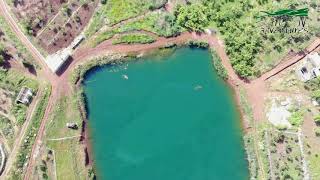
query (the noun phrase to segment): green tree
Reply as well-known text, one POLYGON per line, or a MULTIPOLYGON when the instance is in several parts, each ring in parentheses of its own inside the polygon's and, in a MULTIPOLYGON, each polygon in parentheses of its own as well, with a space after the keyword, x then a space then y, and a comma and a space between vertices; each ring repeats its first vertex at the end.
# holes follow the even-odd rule
POLYGON ((188 5, 186 6, 178 6, 175 12, 176 20, 178 25, 189 30, 198 32, 202 32, 209 24, 209 19, 208 21, 209 14, 207 9, 204 5, 197 3, 195 4, 188 5))

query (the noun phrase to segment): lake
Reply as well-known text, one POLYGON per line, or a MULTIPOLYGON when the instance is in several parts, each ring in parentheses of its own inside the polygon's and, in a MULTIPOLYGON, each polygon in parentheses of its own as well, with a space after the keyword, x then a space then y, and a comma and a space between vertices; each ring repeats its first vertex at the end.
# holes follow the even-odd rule
POLYGON ((212 64, 210 52, 206 50, 186 48, 180 48, 170 55, 164 56, 147 57, 140 60, 135 60, 116 65, 108 65, 101 68, 97 68, 87 73, 84 83, 84 87, 87 103, 90 133, 95 167, 98 179, 108 180, 236 180, 249 179, 248 165, 243 144, 240 115, 237 110, 232 91, 216 74, 212 64))

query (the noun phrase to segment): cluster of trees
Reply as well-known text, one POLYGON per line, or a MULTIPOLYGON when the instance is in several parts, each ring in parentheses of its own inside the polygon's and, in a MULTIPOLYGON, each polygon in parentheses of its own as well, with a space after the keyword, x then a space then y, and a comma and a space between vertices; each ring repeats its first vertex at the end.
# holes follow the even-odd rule
POLYGON ((197 3, 196 4, 192 4, 187 6, 178 6, 175 11, 175 15, 177 24, 182 27, 192 31, 201 32, 209 25, 209 19, 208 15, 209 15, 207 7, 206 8, 203 4, 197 3))
POLYGON ((226 51, 230 58, 232 65, 237 73, 242 77, 246 78, 255 75, 259 75, 259 73, 254 67, 257 58, 255 57, 260 50, 262 42, 258 31, 255 23, 246 20, 245 14, 253 8, 253 6, 250 1, 246 0, 242 0, 233 2, 222 2, 224 1, 213 2, 209 0, 205 0, 206 7, 210 7, 210 19, 215 22, 220 31, 224 38, 226 46, 226 51))
MULTIPOLYGON (((268 0, 259 0, 255 2, 248 0, 226 1, 222 1, 202 0, 202 3, 192 3, 186 6, 178 6, 175 12, 176 22, 179 26, 187 30, 201 32, 211 24, 218 28, 220 33, 222 34, 226 45, 226 51, 230 58, 233 67, 239 76, 246 78, 253 76, 259 76, 260 74, 259 68, 256 68, 256 63, 258 60, 258 53, 269 54, 275 52, 280 53, 284 53, 285 50, 292 49, 296 51, 299 51, 305 48, 306 42, 310 41, 312 36, 319 34, 320 36, 320 28, 316 26, 316 23, 310 22, 315 20, 311 13, 311 16, 305 21, 309 21, 302 27, 302 19, 298 18, 292 18, 285 23, 289 30, 296 27, 297 30, 302 31, 297 33, 279 32, 271 32, 267 31, 263 33, 262 29, 267 28, 280 29, 285 27, 280 26, 276 26, 273 24, 274 18, 257 19, 260 9, 272 9, 272 1, 268 0), (305 28, 305 31, 304 31, 300 28, 305 28)), ((300 3, 288 3, 291 8, 297 8, 306 4, 300 3)))
POLYGON ((260 50, 262 42, 261 37, 256 29, 255 24, 247 21, 242 17, 245 13, 251 10, 253 6, 249 0, 229 1, 218 1, 204 0, 202 4, 197 3, 186 6, 178 6, 175 12, 176 23, 183 28, 191 31, 202 32, 213 21, 219 29, 225 40, 227 53, 230 57, 232 65, 237 73, 242 77, 246 78, 255 75, 259 75, 259 72, 253 68, 255 64, 257 54, 260 50))

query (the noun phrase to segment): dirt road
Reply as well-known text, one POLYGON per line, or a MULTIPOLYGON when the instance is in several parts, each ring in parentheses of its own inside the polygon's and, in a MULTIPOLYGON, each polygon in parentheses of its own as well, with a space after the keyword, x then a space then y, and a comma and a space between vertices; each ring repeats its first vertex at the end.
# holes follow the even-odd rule
POLYGON ((13 145, 13 148, 9 155, 7 159, 6 165, 4 170, 0 177, 2 178, 7 177, 8 177, 8 173, 9 173, 13 163, 14 163, 19 149, 22 143, 27 130, 32 118, 35 108, 39 101, 39 97, 41 97, 43 92, 40 88, 33 102, 30 104, 28 112, 28 115, 25 122, 20 130, 20 132, 13 145))
MULTIPOLYGON (((73 69, 80 63, 87 61, 92 57, 98 56, 107 52, 112 52, 114 53, 119 52, 123 53, 136 52, 142 52, 173 44, 180 44, 191 39, 200 40, 205 40, 209 42, 210 46, 216 49, 217 53, 220 57, 223 65, 227 70, 229 77, 229 81, 235 88, 240 85, 246 89, 248 96, 248 101, 252 106, 254 118, 254 122, 259 121, 264 119, 263 111, 264 109, 264 102, 263 100, 266 94, 265 80, 277 74, 292 65, 301 60, 306 54, 298 54, 292 58, 280 64, 272 70, 263 75, 259 78, 252 81, 245 81, 236 74, 231 65, 228 57, 224 49, 223 43, 216 36, 204 35, 198 35, 194 33, 184 33, 177 37, 169 38, 157 37, 155 42, 150 44, 122 45, 112 45, 112 40, 106 41, 94 48, 86 47, 82 47, 76 51, 73 56, 73 60, 64 73, 59 76, 55 75, 49 70, 44 61, 44 58, 41 54, 32 44, 20 29, 14 18, 10 14, 8 7, 4 0, 0 0, 0 12, 5 18, 12 30, 26 47, 36 61, 41 65, 42 69, 37 77, 48 81, 52 86, 52 93, 49 99, 49 101, 37 135, 35 143, 33 146, 30 160, 24 178, 28 179, 31 175, 34 165, 36 153, 44 134, 45 127, 49 114, 58 98, 63 94, 69 94, 72 90, 71 86, 68 82, 68 78, 71 74, 73 69)), ((309 52, 320 45, 320 40, 318 39, 306 49, 309 52)), ((261 162, 258 157, 259 166, 262 167, 261 162)), ((10 169, 12 162, 8 165, 10 169)), ((18 140, 21 141, 22 137, 18 140)))

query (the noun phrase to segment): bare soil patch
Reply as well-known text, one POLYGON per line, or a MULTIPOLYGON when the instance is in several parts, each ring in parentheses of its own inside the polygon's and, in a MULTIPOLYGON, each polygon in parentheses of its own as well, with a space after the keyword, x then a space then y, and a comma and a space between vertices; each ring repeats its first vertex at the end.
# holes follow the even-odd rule
POLYGON ((0 90, 0 112, 2 112, 4 114, 9 115, 10 110, 12 106, 12 97, 14 93, 1 89, 0 90))
POLYGON ((76 37, 80 34, 89 21, 98 3, 98 0, 94 0, 96 1, 91 1, 83 3, 77 1, 73 1, 66 6, 61 9, 56 15, 57 17, 53 20, 50 23, 42 32, 37 35, 37 39, 42 48, 46 50, 50 54, 54 53, 60 49, 67 47, 73 40, 76 37))
POLYGON ((66 0, 14 0, 13 3, 13 11, 17 18, 21 21, 29 24, 32 31, 31 34, 36 34, 50 19, 52 17, 56 14, 61 6, 66 0))

